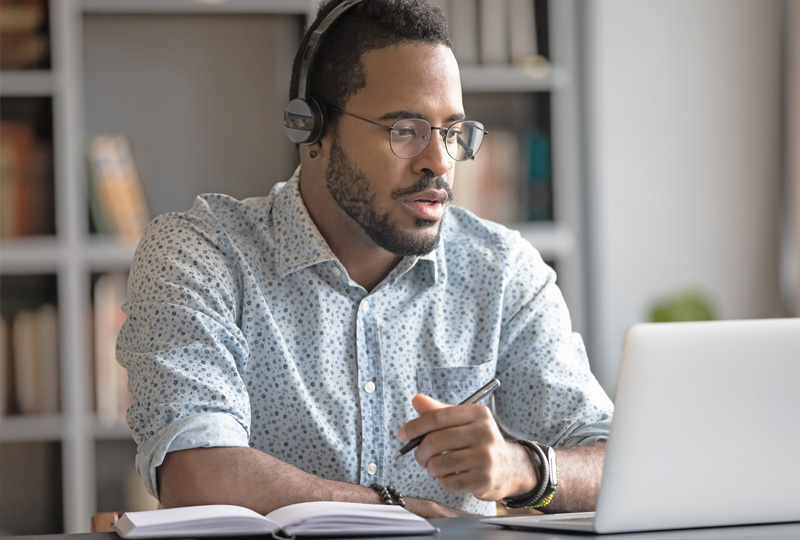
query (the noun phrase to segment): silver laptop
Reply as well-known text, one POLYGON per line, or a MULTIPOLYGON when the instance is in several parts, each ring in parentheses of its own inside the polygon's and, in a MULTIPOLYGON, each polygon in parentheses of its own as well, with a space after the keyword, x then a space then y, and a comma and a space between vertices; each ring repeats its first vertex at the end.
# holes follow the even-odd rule
POLYGON ((634 325, 626 335, 615 402, 616 408, 608 444, 601 488, 595 513, 487 518, 481 521, 513 527, 610 533, 800 521, 800 318, 738 321, 643 324, 634 325))

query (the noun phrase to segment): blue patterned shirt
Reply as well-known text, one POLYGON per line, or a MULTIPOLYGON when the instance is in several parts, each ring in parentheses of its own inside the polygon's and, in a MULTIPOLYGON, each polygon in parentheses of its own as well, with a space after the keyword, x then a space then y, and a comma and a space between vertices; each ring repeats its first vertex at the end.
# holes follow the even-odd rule
POLYGON ((133 404, 126 415, 138 448, 136 465, 149 491, 157 496, 155 472, 167 452, 197 447, 250 446, 322 478, 367 485, 373 482, 396 485, 403 494, 427 498, 473 513, 493 514, 495 503, 480 501, 469 494, 445 492, 410 455, 391 459, 401 445, 395 435, 401 424, 417 416, 410 401, 418 392, 455 405, 496 375, 503 384, 486 403, 492 406, 499 424, 511 435, 559 446, 581 445, 607 438, 613 406, 591 373, 581 338, 572 331, 569 316, 552 270, 519 234, 453 206, 446 211, 439 247, 424 257, 405 257, 372 292, 355 283, 321 236, 300 197, 299 170, 290 181, 276 185, 268 196, 240 201, 217 194, 199 196, 189 212, 164 214, 150 224, 138 248, 131 271, 125 324, 118 339, 118 360, 128 371, 133 404))

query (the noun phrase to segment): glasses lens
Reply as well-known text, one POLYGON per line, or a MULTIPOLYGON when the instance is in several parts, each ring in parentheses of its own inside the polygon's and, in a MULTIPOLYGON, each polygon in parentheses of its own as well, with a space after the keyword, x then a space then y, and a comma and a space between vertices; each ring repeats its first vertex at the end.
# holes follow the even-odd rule
POLYGON ((400 158, 409 159, 418 155, 426 146, 431 135, 431 127, 429 123, 423 119, 404 119, 398 121, 393 125, 390 138, 390 145, 395 155, 400 158))
POLYGON ((484 136, 484 129, 482 123, 471 121, 464 121, 453 124, 448 130, 446 134, 446 148, 451 157, 457 161, 463 161, 474 158, 480 147, 484 136))
MULTIPOLYGON (((404 119, 396 122, 392 127, 390 138, 390 145, 393 152, 398 158, 411 159, 421 153, 430 140, 432 129, 429 123, 423 119, 404 119)), ((457 161, 472 159, 480 148, 484 135, 484 129, 482 123, 471 121, 461 121, 454 124, 447 129, 445 136, 446 148, 449 155, 457 161)))

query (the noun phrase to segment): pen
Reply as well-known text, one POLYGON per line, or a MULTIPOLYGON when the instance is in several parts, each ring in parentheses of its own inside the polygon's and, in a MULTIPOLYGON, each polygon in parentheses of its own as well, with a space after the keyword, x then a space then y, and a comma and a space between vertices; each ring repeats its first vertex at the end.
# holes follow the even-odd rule
MULTIPOLYGON (((499 387, 501 383, 498 379, 494 378, 460 403, 459 405, 471 404, 475 403, 499 387)), ((410 441, 394 454, 393 458, 396 459, 402 455, 404 455, 418 446, 426 435, 422 435, 410 441)))

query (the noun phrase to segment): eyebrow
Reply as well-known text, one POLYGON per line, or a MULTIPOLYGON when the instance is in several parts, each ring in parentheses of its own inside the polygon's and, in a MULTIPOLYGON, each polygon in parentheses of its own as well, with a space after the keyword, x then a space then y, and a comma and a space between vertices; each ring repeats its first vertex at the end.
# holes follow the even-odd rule
MULTIPOLYGON (((419 119, 423 119, 427 120, 424 115, 412 111, 404 110, 400 110, 387 113, 380 117, 381 120, 419 119)), ((466 115, 460 111, 459 113, 455 113, 444 119, 444 123, 451 123, 466 120, 466 115)))

